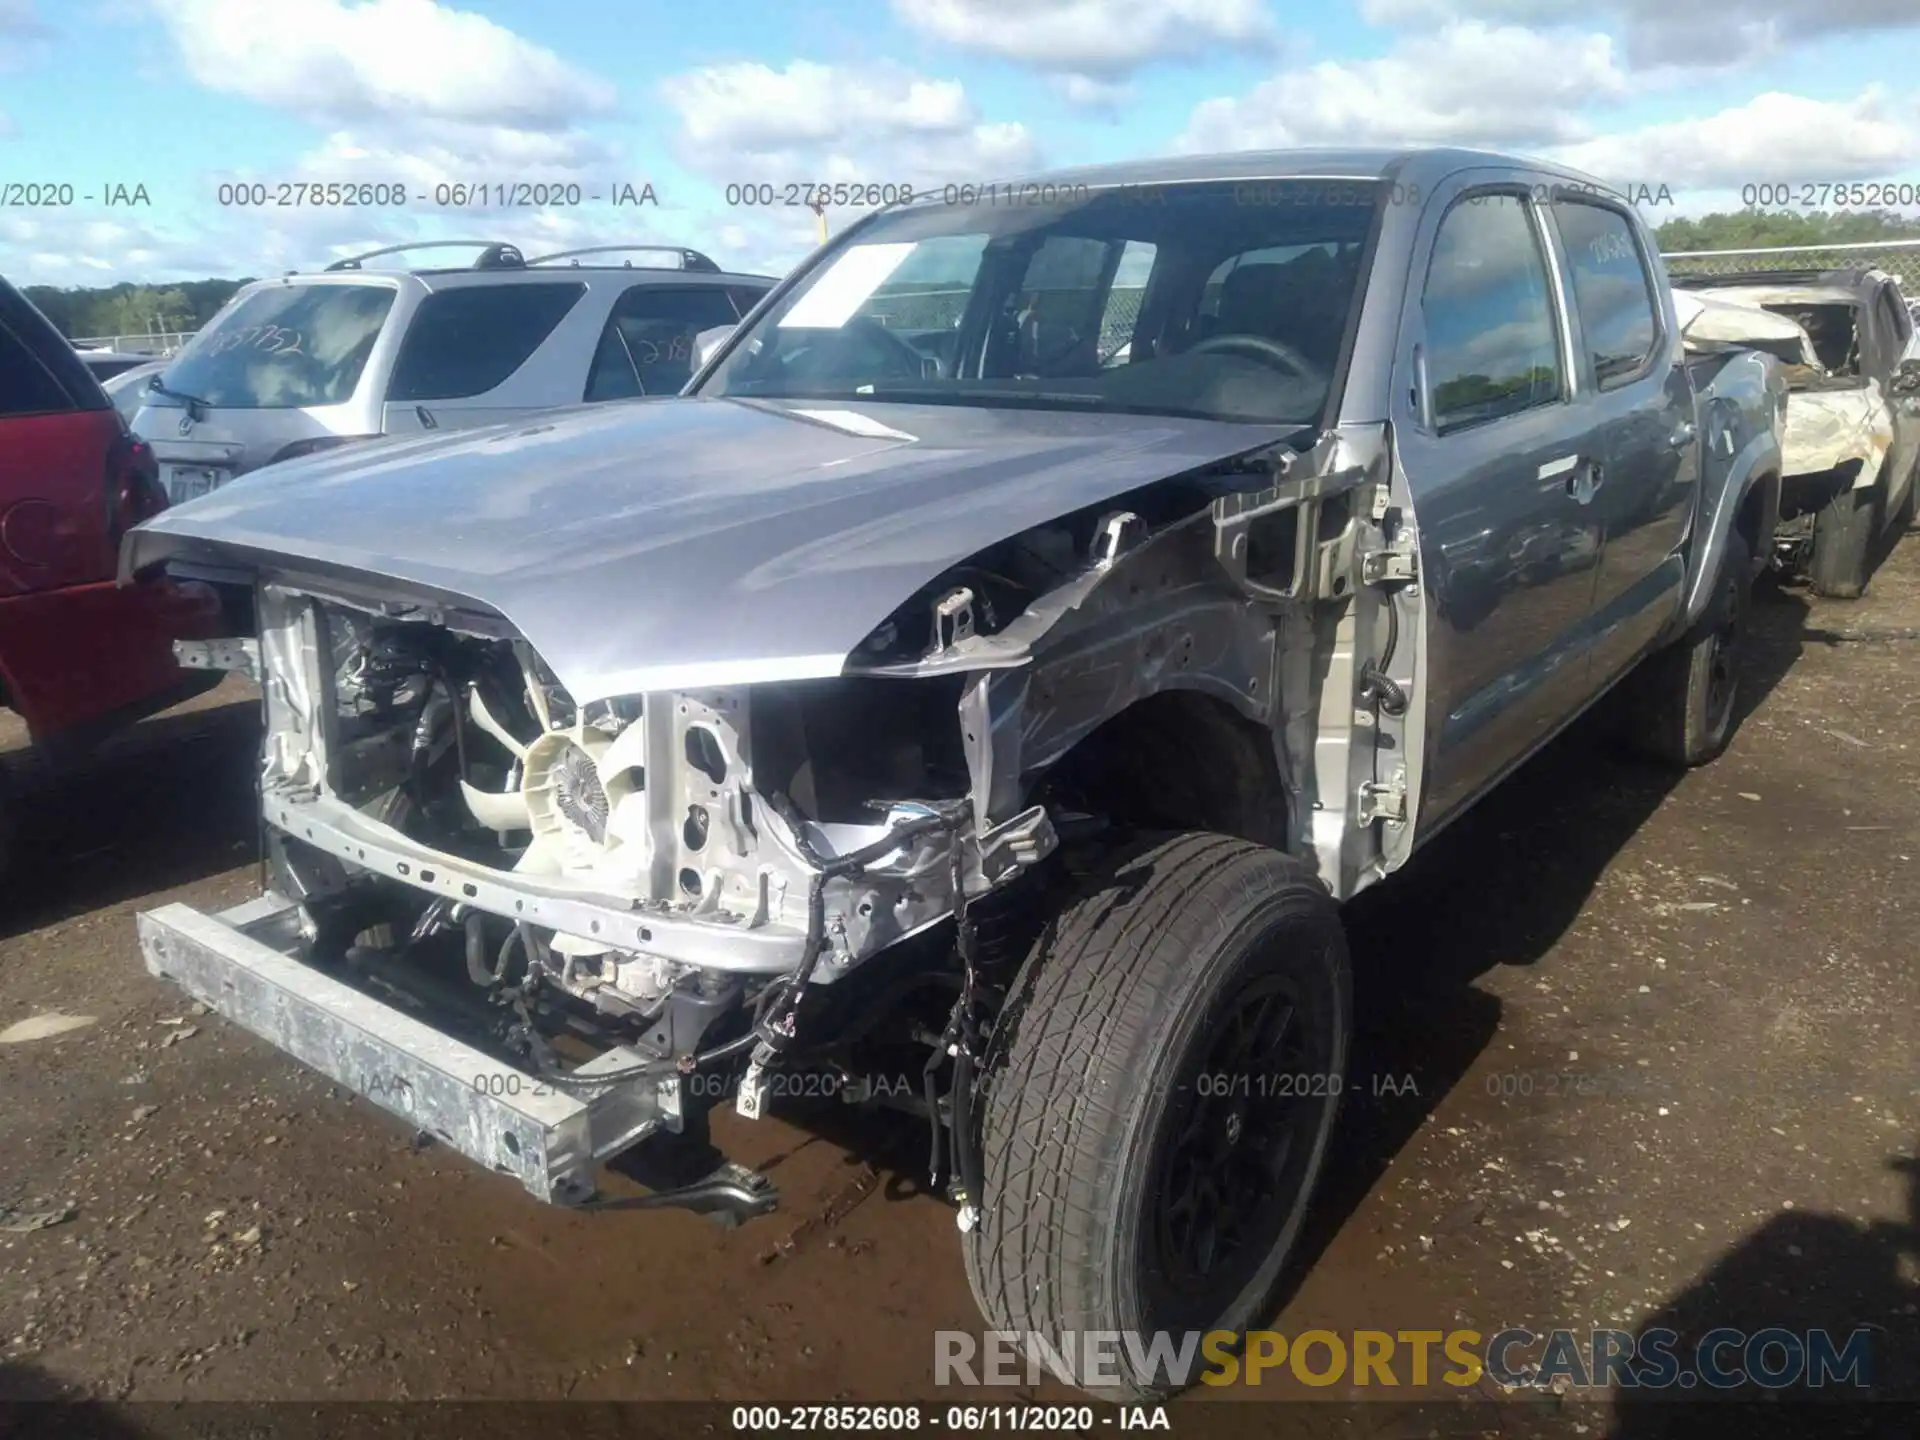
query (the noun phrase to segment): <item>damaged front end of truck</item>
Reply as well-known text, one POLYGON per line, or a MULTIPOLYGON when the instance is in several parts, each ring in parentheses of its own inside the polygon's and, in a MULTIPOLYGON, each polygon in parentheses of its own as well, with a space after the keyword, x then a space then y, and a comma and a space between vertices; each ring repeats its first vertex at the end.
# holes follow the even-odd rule
MULTIPOLYGON (((1420 630, 1410 514, 1390 491, 1386 427, 1300 432, 1214 455, 1160 427, 1103 478, 1077 462, 1021 481, 1026 524, 984 544, 1005 520, 917 505, 880 522, 931 576, 842 632, 807 624, 781 654, 637 664, 612 579, 570 609, 524 605, 508 585, 496 604, 478 572, 457 582, 421 563, 381 563, 312 538, 277 550, 246 486, 181 510, 128 543, 127 572, 183 555, 255 586, 264 715, 261 797, 269 881, 262 898, 218 916, 174 904, 139 917, 146 964, 254 1032, 439 1140, 557 1204, 683 1205, 735 1221, 776 1203, 766 1178, 724 1161, 686 1178, 685 1156, 710 1154, 707 1115, 721 1105, 753 1118, 787 1095, 912 1109, 929 1123, 936 1176, 965 1208, 980 1190, 967 1115, 997 1012, 1042 922, 1042 896, 1073 883, 1077 852, 1134 829, 1203 825, 1310 857, 1336 896, 1358 890, 1405 858, 1419 751, 1420 630), (652 1192, 599 1199, 601 1164, 626 1151, 674 1158, 652 1192), (948 559, 925 567, 937 529, 948 559)), ((805 603, 804 539, 790 534, 751 575, 786 574, 763 602, 805 603)), ((327 487, 346 462, 317 460, 304 504, 352 505, 327 487)), ((825 439, 906 445, 841 417, 825 439)), ((726 606, 688 597, 681 637, 726 606)), ((812 436, 810 421, 762 416, 754 421, 812 436)), ((469 453, 512 444, 485 434, 457 442, 469 453)), ((299 497, 297 480, 248 482, 299 497)))

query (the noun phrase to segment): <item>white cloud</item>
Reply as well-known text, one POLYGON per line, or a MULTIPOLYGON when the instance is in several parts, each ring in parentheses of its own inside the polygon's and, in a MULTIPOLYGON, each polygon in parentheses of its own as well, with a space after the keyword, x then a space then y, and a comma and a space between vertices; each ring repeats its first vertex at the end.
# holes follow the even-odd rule
POLYGON ((299 161, 293 178, 327 181, 399 180, 413 189, 429 189, 440 182, 477 181, 583 182, 590 172, 601 183, 616 159, 615 150, 588 132, 576 129, 547 131, 417 120, 395 134, 390 127, 373 131, 350 128, 334 131, 299 161))
POLYGON ((1582 139, 1591 131, 1577 109, 1622 98, 1628 86, 1608 36, 1593 33, 1549 32, 1465 20, 1407 39, 1385 57, 1360 61, 1329 61, 1283 72, 1242 96, 1208 100, 1195 108, 1178 147, 1192 152, 1316 144, 1434 144, 1534 148, 1582 139))
MULTIPOLYGON (((846 68, 795 60, 779 70, 752 61, 715 66, 668 78, 660 90, 678 120, 675 146, 684 165, 722 190, 736 184, 771 185, 773 198, 782 203, 786 186, 846 182, 910 186, 922 191, 950 181, 1003 179, 1038 167, 1038 146, 1025 125, 984 120, 958 80, 927 77, 901 66, 846 68)), ((688 235, 718 237, 712 252, 721 262, 777 275, 806 254, 818 242, 817 217, 805 209, 779 203, 769 206, 744 205, 687 215, 688 235)), ((836 230, 871 204, 830 209, 827 219, 836 230)))
POLYGON ((723 64, 665 80, 662 93, 679 118, 679 146, 688 165, 722 184, 751 181, 775 184, 854 181, 923 185, 1032 168, 1038 150, 1023 124, 983 122, 959 81, 927 78, 902 68, 852 70, 797 60, 780 71, 757 63, 723 64))
POLYGON ((1095 111, 1116 111, 1135 94, 1134 87, 1129 84, 1110 82, 1078 74, 1069 74, 1057 77, 1060 90, 1069 102, 1084 109, 1095 111))
POLYGON ((573 117, 611 111, 617 98, 612 85, 567 63, 552 52, 477 14, 422 0, 154 0, 192 78, 202 86, 296 113, 333 119, 430 119, 531 129, 562 129, 573 117))
POLYGON ((1221 47, 1271 43, 1276 31, 1265 0, 893 0, 894 11, 905 23, 948 44, 1057 73, 1113 80, 1155 61, 1189 59, 1221 47))
POLYGON ((1625 58, 1638 69, 1663 67, 1718 68, 1744 63, 1779 51, 1788 42, 1920 25, 1920 8, 1910 0, 1739 0, 1736 5, 1686 5, 1667 0, 1465 0, 1362 0, 1361 13, 1369 22, 1382 25, 1435 24, 1465 18, 1524 23, 1577 22, 1588 26, 1609 17, 1623 28, 1625 58))
POLYGON ((1744 104, 1714 114, 1605 135, 1557 148, 1555 158, 1616 182, 1731 191, 1750 183, 1880 179, 1911 172, 1920 153, 1920 128, 1897 113, 1885 92, 1875 85, 1850 101, 1832 102, 1779 92, 1764 93, 1744 104))

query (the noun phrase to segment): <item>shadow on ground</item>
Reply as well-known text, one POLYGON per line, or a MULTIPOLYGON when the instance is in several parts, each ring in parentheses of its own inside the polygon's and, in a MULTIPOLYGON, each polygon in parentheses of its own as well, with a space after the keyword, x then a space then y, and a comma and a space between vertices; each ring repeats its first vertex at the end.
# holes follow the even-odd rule
POLYGON ((256 783, 259 728, 257 704, 244 701, 153 718, 117 736, 85 761, 63 771, 48 771, 32 751, 5 756, 13 867, 0 883, 0 938, 179 886, 245 863, 259 852, 256 783))
MULTIPOLYGON (((1448 827, 1389 882, 1364 893, 1348 905, 1347 924, 1360 1010, 1346 1103, 1315 1208, 1291 1271, 1303 1277, 1426 1119, 1489 1043, 1500 1020, 1500 1002, 1470 983, 1498 965, 1531 966, 1547 955, 1573 924, 1608 865, 1682 777, 1629 756, 1618 743, 1616 707, 1604 701, 1448 827)), ((1764 579, 1756 590, 1740 700, 1742 721, 1763 702, 1799 657, 1808 608, 1806 601, 1764 579)))
POLYGON ((1757 1383, 1620 1391, 1610 1440, 1783 1440, 1787 1437, 1910 1437, 1920 1432, 1920 1159, 1901 1155, 1888 1163, 1909 1181, 1908 1213, 1901 1221, 1861 1223, 1837 1216, 1790 1211, 1777 1214, 1714 1265, 1699 1281, 1645 1320, 1636 1335, 1636 1349, 1655 1339, 1684 1363, 1698 1353, 1709 1336, 1719 1342, 1705 1360, 1721 1378, 1770 1372, 1785 1382, 1771 1392, 1757 1383), (1789 1338, 1805 1348, 1798 1357, 1786 1345, 1789 1338), (1773 1345, 1750 1339, 1774 1331, 1773 1345), (1834 1358, 1823 1362, 1821 1335, 1834 1358))

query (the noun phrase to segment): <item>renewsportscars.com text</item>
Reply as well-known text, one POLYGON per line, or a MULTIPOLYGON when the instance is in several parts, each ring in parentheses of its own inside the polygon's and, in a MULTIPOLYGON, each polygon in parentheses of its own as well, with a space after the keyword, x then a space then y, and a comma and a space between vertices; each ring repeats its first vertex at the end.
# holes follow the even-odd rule
POLYGON ((1121 1385, 1124 1371, 1171 1386, 1295 1383, 1317 1387, 1339 1384, 1385 1389, 1475 1385, 1483 1378, 1514 1388, 1718 1389, 1865 1388, 1871 1385, 1872 1334, 1864 1327, 1846 1334, 1776 1327, 1747 1331, 1721 1327, 1688 1342, 1673 1330, 1563 1329, 1540 1332, 1516 1327, 1485 1334, 1472 1330, 1306 1330, 1290 1336, 1277 1331, 1226 1332, 1067 1332, 1055 1337, 1016 1332, 935 1331, 934 1383, 943 1386, 1032 1386, 1045 1375, 1092 1390, 1121 1385))

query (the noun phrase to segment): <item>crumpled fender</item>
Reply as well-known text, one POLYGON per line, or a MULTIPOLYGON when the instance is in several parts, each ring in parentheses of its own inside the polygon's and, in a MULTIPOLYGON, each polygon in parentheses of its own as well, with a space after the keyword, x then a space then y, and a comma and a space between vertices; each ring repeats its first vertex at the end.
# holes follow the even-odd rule
POLYGON ((1796 391, 1789 398, 1784 452, 1784 473, 1795 476, 1824 474, 1856 459, 1862 463, 1851 488, 1868 489, 1877 481, 1893 442, 1892 414, 1876 381, 1861 389, 1796 391))
POLYGON ((1781 429, 1776 418, 1785 383, 1774 360, 1758 351, 1732 356, 1700 397, 1702 470, 1700 509, 1695 541, 1690 554, 1683 611, 1674 624, 1675 634, 1692 625, 1707 608, 1738 516, 1757 488, 1760 492, 1759 545, 1752 559, 1756 574, 1766 563, 1766 547, 1778 523, 1784 458, 1781 429), (1754 403, 1764 394, 1767 404, 1754 403))

